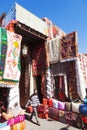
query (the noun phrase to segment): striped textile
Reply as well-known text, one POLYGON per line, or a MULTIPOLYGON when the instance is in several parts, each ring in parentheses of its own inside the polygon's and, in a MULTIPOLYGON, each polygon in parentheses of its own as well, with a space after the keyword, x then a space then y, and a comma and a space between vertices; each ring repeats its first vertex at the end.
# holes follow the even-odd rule
POLYGON ((47 94, 47 98, 51 98, 53 95, 53 89, 52 78, 50 70, 50 68, 48 68, 46 74, 47 77, 46 78, 47 81, 46 82, 47 94))

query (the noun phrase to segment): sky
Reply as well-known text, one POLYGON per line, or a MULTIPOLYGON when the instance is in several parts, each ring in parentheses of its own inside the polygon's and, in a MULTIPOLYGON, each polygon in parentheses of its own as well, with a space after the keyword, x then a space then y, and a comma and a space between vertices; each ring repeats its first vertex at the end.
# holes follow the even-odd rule
POLYGON ((87 52, 87 0, 15 0, 0 0, 0 16, 3 12, 7 13, 13 4, 16 2, 23 7, 38 17, 42 19, 42 18, 46 17, 50 19, 53 23, 63 30, 66 34, 73 32, 73 31, 77 31, 78 37, 78 49, 79 53, 81 53, 86 54, 87 52))

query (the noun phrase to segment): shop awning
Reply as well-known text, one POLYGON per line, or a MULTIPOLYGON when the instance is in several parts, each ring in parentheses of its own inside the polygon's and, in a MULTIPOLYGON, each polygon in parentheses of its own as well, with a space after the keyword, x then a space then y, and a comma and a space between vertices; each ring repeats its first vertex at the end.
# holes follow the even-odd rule
POLYGON ((15 32, 21 35, 22 35, 23 39, 24 42, 28 42, 33 44, 34 43, 39 43, 45 41, 46 41, 47 37, 47 36, 42 34, 39 32, 38 32, 35 30, 27 26, 26 25, 19 22, 18 21, 15 25, 15 32))

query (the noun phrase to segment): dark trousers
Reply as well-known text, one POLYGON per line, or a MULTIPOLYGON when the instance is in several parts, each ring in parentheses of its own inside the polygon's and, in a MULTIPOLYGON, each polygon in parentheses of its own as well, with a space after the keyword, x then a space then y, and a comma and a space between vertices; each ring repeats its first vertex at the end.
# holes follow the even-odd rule
POLYGON ((38 119, 37 108, 33 108, 33 111, 30 116, 30 119, 31 121, 34 115, 37 123, 39 122, 38 119))

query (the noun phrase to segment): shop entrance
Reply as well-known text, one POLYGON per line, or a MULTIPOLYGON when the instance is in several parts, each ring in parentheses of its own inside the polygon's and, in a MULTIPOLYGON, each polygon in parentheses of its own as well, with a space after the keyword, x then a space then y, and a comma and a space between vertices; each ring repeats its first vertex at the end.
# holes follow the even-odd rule
MULTIPOLYGON (((39 44, 40 45, 42 42, 45 47, 45 44, 44 44, 47 38, 47 36, 29 27, 22 23, 18 22, 17 23, 16 25, 15 23, 15 33, 20 34, 22 37, 21 50, 21 74, 19 87, 20 89, 20 103, 22 107, 25 107, 25 105, 28 99, 29 99, 30 93, 30 86, 31 70, 31 66, 33 63, 34 67, 36 66, 35 70, 37 69, 37 68, 36 64, 40 62, 39 61, 44 61, 43 57, 45 56, 42 55, 45 49, 45 48, 44 46, 44 50, 42 50, 43 48, 42 46, 42 49, 39 49, 38 54, 36 48, 36 47, 39 48, 37 47, 41 48, 40 47, 39 44), (26 51, 27 50, 23 51, 23 46, 27 46, 28 47, 28 51, 27 51, 28 53, 26 55, 22 54, 23 52, 27 52, 26 51), (39 57, 41 56, 42 57, 38 59, 40 60, 38 61, 37 53, 39 57), (33 53, 34 51, 35 53, 33 53), (35 51, 36 49, 36 52, 35 51), (32 55, 33 54, 35 55, 32 55)), ((41 76, 37 76, 36 79, 37 88, 40 100, 41 103, 42 101, 41 85, 41 76)), ((43 68, 42 66, 41 73, 43 69, 43 68)), ((33 70, 33 73, 37 71, 35 71, 33 70)), ((38 73, 36 73, 34 74, 31 75, 34 75, 38 73)), ((37 72, 39 72, 40 68, 37 72)))
POLYGON ((41 75, 37 76, 35 76, 36 83, 36 87, 38 92, 38 96, 39 98, 41 104, 42 102, 43 96, 41 90, 41 75))

